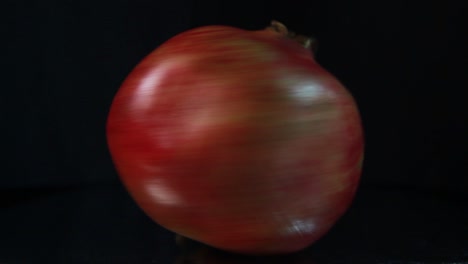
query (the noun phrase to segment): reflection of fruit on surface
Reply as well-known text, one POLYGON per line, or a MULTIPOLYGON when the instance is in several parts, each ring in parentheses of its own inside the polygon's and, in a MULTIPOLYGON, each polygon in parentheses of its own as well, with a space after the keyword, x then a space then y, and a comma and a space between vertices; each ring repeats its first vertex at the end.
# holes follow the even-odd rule
POLYGON ((315 62, 312 53, 286 36, 287 30, 275 26, 265 30, 249 31, 223 26, 211 26, 194 29, 175 36, 153 52, 140 63, 127 78, 113 101, 107 125, 108 142, 115 165, 126 187, 140 206, 152 219, 172 231, 224 250, 244 253, 265 254, 294 252, 308 246, 325 234, 348 207, 354 195, 359 179, 363 154, 363 141, 359 114, 353 99, 340 82, 315 62))
POLYGON ((186 252, 177 256, 175 264, 282 264, 286 263, 295 264, 313 264, 317 263, 312 259, 312 257, 306 254, 299 253, 283 255, 265 256, 254 256, 240 255, 223 251, 192 241, 185 241, 181 247, 186 252))

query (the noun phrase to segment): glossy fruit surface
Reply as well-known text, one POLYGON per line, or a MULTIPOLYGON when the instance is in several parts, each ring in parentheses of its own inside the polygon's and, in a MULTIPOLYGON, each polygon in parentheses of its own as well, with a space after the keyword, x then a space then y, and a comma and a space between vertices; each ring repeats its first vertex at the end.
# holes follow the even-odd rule
POLYGON ((140 207, 155 221, 166 228, 182 235, 225 250, 249 254, 269 254, 293 252, 306 247, 324 235, 347 209, 354 195, 360 176, 363 153, 363 138, 359 114, 353 99, 340 82, 315 62, 311 52, 286 36, 283 30, 273 29, 250 31, 224 26, 207 26, 187 31, 172 38, 151 53, 129 75, 114 98, 107 124, 108 142, 113 160, 124 184, 140 207))

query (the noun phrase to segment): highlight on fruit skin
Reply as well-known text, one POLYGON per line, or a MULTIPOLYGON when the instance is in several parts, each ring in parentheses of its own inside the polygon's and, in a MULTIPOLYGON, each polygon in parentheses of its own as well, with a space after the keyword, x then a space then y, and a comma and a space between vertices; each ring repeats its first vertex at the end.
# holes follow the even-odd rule
POLYGON ((220 249, 238 253, 260 255, 296 252, 312 244, 326 234, 347 209, 352 201, 360 179, 364 140, 358 109, 352 96, 336 78, 317 63, 311 49, 316 41, 290 32, 282 23, 272 22, 271 26, 263 30, 251 31, 225 26, 206 26, 186 31, 168 40, 141 61, 127 77, 114 98, 107 121, 107 139, 112 158, 122 181, 134 200, 150 218, 165 228, 189 238, 220 249))

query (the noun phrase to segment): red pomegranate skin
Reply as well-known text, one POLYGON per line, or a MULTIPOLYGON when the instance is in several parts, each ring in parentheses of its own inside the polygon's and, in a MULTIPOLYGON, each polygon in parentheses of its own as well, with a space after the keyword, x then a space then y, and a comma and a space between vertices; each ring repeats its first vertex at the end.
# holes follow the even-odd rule
POLYGON ((187 31, 170 39, 142 60, 126 79, 114 99, 108 119, 107 130, 108 142, 112 157, 122 181, 133 198, 149 217, 162 226, 184 236, 224 250, 246 254, 275 254, 295 252, 308 246, 323 236, 349 207, 359 182, 363 152, 363 135, 357 107, 351 95, 338 80, 315 61, 312 53, 297 43, 271 30, 250 31, 224 26, 207 26, 187 31))

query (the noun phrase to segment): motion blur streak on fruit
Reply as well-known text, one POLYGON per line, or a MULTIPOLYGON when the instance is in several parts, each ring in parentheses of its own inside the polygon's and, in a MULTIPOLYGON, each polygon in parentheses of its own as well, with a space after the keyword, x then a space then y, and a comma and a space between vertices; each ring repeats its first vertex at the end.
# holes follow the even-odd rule
POLYGON ((107 127, 108 142, 113 159, 122 180, 137 203, 154 221, 175 232, 221 249, 248 254, 268 254, 294 252, 309 245, 324 235, 348 207, 354 195, 359 180, 363 153, 363 139, 359 114, 353 99, 340 82, 315 62, 311 51, 298 44, 295 39, 306 45, 310 43, 289 32, 283 25, 277 23, 264 30, 249 31, 223 26, 208 26, 194 29, 175 36, 150 54, 129 75, 115 97, 109 116, 107 127))

